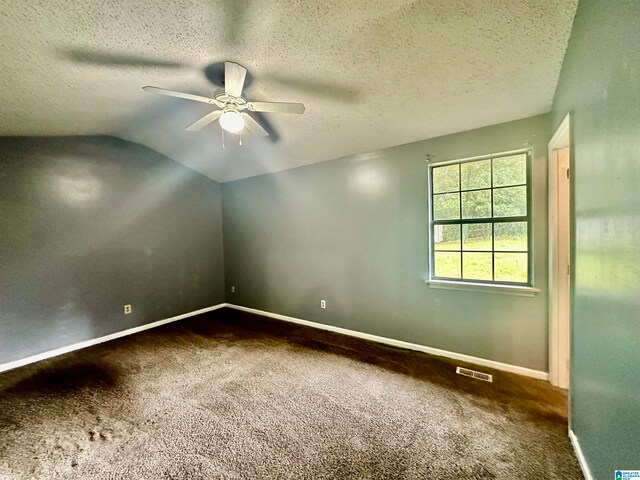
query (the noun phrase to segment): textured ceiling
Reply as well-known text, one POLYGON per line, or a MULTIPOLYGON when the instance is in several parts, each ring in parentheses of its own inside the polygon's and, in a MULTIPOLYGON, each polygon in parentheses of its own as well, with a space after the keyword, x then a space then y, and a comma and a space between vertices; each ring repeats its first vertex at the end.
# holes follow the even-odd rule
POLYGON ((578 0, 290 0, 124 0, 0 0, 0 135, 111 134, 142 143, 217 180, 225 181, 317 162, 543 113, 550 108, 578 0), (218 123, 195 133, 182 129, 211 110, 207 105, 144 93, 140 87, 150 85, 204 95, 213 94, 216 68, 226 59, 246 66, 253 80, 244 93, 251 100, 303 102, 308 109, 304 115, 263 114, 273 134, 270 138, 247 138, 240 148, 236 137, 228 136, 223 151, 218 123))

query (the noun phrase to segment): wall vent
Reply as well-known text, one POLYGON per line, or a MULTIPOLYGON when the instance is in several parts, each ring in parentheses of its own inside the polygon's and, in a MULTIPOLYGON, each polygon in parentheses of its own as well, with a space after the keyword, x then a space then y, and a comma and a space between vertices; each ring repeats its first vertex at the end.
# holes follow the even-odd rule
POLYGON ((493 382, 493 378, 492 375, 457 366, 456 373, 461 375, 480 380, 488 382, 493 382))

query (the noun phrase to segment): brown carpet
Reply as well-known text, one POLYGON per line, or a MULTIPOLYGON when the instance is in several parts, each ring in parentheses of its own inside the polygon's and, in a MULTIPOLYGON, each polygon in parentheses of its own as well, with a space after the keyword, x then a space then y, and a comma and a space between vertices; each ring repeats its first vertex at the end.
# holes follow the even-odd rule
POLYGON ((454 364, 442 359, 229 310, 221 310, 0 374, 0 478, 201 479, 305 478, 320 479, 370 478, 375 479, 582 479, 567 437, 564 394, 543 382, 494 371, 495 383, 490 384, 456 375, 454 364))

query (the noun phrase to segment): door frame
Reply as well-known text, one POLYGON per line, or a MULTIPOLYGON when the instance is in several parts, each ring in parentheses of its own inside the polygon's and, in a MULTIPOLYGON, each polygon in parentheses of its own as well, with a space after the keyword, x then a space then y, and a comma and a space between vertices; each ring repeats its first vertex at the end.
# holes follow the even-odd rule
MULTIPOLYGON (((569 389, 570 334, 571 302, 570 295, 571 287, 567 290, 565 300, 568 306, 568 313, 565 318, 561 318, 559 311, 560 295, 559 279, 568 274, 565 267, 558 264, 558 253, 561 248, 570 248, 573 232, 569 224, 569 238, 561 238, 558 234, 558 222, 556 206, 558 199, 558 184, 557 151, 566 147, 571 148, 570 132, 571 122, 569 113, 567 114, 556 131, 548 145, 548 157, 549 213, 548 217, 549 225, 549 380, 552 385, 565 389, 569 389)), ((569 165, 572 153, 569 149, 569 165)), ((567 176, 571 180, 570 169, 567 176)), ((569 190, 567 198, 571 197, 569 190)))

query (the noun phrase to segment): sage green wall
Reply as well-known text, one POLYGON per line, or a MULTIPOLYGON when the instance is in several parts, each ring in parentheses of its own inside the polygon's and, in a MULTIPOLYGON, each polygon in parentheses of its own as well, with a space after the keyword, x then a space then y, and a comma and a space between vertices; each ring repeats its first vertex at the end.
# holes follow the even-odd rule
POLYGON ((223 216, 226 286, 236 285, 236 294, 227 291, 227 302, 382 336, 540 370, 547 371, 547 227, 546 154, 550 131, 550 118, 546 115, 490 127, 223 184, 223 216), (533 298, 497 294, 431 289, 423 282, 428 273, 426 153, 435 154, 437 162, 515 149, 534 148, 534 202, 535 284, 542 292, 533 298), (327 310, 319 309, 319 299, 327 299, 327 310))
POLYGON ((0 138, 0 365, 224 302, 224 268, 222 244, 221 193, 219 184, 148 148, 112 137, 42 137, 0 138), (124 315, 123 304, 132 304, 132 314, 124 315))
POLYGON ((553 122, 556 127, 567 113, 572 114, 574 230, 573 262, 574 268, 571 369, 571 423, 595 479, 602 480, 613 478, 615 469, 640 469, 640 172, 640 16, 640 4, 637 0, 615 1, 580 0, 553 107, 553 122))

